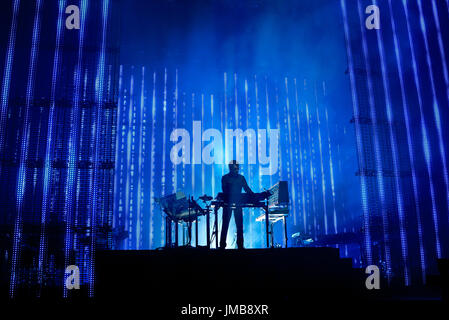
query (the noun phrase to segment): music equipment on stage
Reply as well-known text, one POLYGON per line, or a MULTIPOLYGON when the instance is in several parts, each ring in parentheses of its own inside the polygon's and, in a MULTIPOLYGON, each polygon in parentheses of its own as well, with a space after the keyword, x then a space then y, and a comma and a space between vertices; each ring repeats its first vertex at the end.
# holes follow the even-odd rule
MULTIPOLYGON (((183 223, 187 226, 188 237, 187 246, 190 246, 192 235, 191 231, 193 222, 195 224, 196 242, 196 246, 198 246, 198 218, 206 214, 209 221, 209 209, 204 209, 191 197, 186 197, 183 192, 177 192, 177 193, 168 195, 160 198, 155 198, 155 202, 160 206, 162 210, 166 215, 166 230, 169 230, 165 233, 166 237, 166 247, 170 247, 173 246, 171 237, 172 223, 175 223, 175 241, 174 246, 178 247, 178 224, 183 223)), ((213 197, 203 195, 204 199, 213 197)), ((185 240, 183 245, 186 245, 185 240)), ((207 232, 209 232, 208 228, 207 232)))
POLYGON ((289 204, 289 196, 288 185, 287 181, 280 181, 274 185, 270 188, 269 187, 268 191, 270 194, 269 199, 268 197, 269 207, 284 206, 289 204))
POLYGON ((199 197, 199 200, 201 200, 205 203, 211 200, 213 200, 213 197, 211 196, 209 196, 205 194, 205 195, 199 197))
POLYGON ((271 242, 271 247, 274 247, 274 224, 281 220, 283 224, 285 245, 287 248, 288 239, 287 232, 286 219, 289 215, 289 198, 288 185, 287 181, 280 181, 274 185, 265 192, 269 193, 267 200, 267 206, 268 208, 266 213, 263 213, 255 220, 259 222, 266 221, 267 237, 267 242, 271 242))
POLYGON ((302 234, 299 232, 297 232, 292 235, 292 239, 295 240, 296 245, 300 247, 304 247, 309 246, 314 243, 314 241, 310 235, 302 234))
POLYGON ((214 201, 210 202, 212 206, 227 207, 227 206, 234 207, 261 207, 267 205, 263 202, 270 196, 270 191, 266 191, 259 193, 251 193, 253 194, 246 193, 242 193, 239 200, 234 203, 226 203, 225 196, 221 191, 217 196, 214 201))
POLYGON ((183 192, 177 192, 177 193, 166 196, 159 198, 155 198, 155 202, 159 204, 164 212, 173 220, 179 221, 180 220, 187 222, 196 220, 197 217, 205 214, 204 209, 192 198, 187 198, 183 192))

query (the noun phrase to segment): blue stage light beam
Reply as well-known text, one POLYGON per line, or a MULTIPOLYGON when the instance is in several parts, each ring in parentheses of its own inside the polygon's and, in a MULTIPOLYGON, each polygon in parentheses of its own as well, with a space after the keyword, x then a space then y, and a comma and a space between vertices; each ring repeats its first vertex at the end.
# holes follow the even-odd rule
POLYGON ((391 279, 391 265, 390 240, 388 216, 386 208, 385 197, 385 187, 383 175, 383 168, 382 159, 378 134, 376 106, 374 99, 374 93, 371 67, 369 59, 369 53, 366 36, 364 17, 360 0, 358 0, 358 9, 360 25, 362 36, 362 46, 364 54, 364 60, 367 73, 367 80, 369 100, 370 114, 372 125, 372 131, 374 143, 375 164, 377 173, 377 183, 381 209, 383 228, 383 234, 385 245, 384 247, 385 251, 385 258, 387 269, 387 277, 388 283, 391 279))
MULTIPOLYGON (((167 115, 167 77, 168 77, 167 73, 167 69, 165 67, 164 72, 164 81, 163 102, 163 130, 162 151, 162 193, 165 194, 166 190, 166 157, 166 145, 167 115)), ((194 109, 193 107, 192 105, 192 109, 194 109)))
MULTIPOLYGON (((333 211, 333 213, 334 233, 337 233, 338 228, 338 224, 336 208, 336 196, 335 192, 334 173, 333 164, 332 151, 330 135, 328 120, 328 114, 327 107, 325 107, 325 112, 326 128, 328 141, 329 165, 330 177, 331 187, 333 211)), ((324 82, 323 85, 324 87, 324 82)))
POLYGON ((296 198, 296 193, 293 172, 293 150, 291 121, 290 116, 291 118, 290 107, 289 95, 288 84, 288 79, 286 76, 284 80, 285 82, 286 98, 287 118, 289 137, 289 151, 290 169, 289 167, 290 173, 290 178, 291 176, 290 182, 292 187, 292 191, 291 195, 292 199, 292 207, 293 211, 294 225, 298 224, 297 223, 296 198))
MULTIPOLYGON (((127 137, 127 151, 126 158, 127 162, 126 169, 125 208, 125 229, 132 233, 132 215, 129 213, 132 212, 132 205, 130 205, 130 199, 132 199, 130 194, 131 188, 131 178, 133 173, 132 164, 132 150, 134 146, 132 136, 133 138, 133 124, 132 126, 133 118, 133 106, 134 88, 134 84, 133 67, 132 69, 130 79, 129 101, 128 108, 128 114, 127 137)), ((132 237, 130 236, 127 240, 125 249, 132 249, 132 237)))
POLYGON ((415 54, 415 47, 412 35, 407 5, 407 0, 403 0, 402 3, 405 15, 410 49, 412 58, 412 63, 415 85, 417 92, 419 109, 420 111, 420 118, 422 137, 422 142, 429 182, 429 189, 431 197, 432 209, 432 218, 434 226, 436 252, 438 257, 441 258, 441 246, 440 242, 439 219, 436 204, 433 176, 431 166, 431 159, 432 157, 430 141, 428 139, 428 131, 425 122, 425 117, 424 115, 420 81, 417 65, 417 60, 415 54))
POLYGON ((324 168, 323 159, 322 141, 321 134, 321 123, 319 113, 319 106, 318 101, 316 83, 314 87, 315 101, 316 115, 317 121, 319 149, 320 160, 321 178, 322 191, 323 211, 324 219, 325 233, 327 236, 328 232, 328 219, 327 215, 326 194, 326 184, 324 168))
POLYGON ((156 132, 156 71, 153 74, 153 82, 152 105, 151 130, 151 150, 150 157, 151 155, 150 184, 150 225, 149 227, 150 231, 149 244, 149 248, 152 249, 154 244, 154 222, 155 204, 154 199, 155 195, 154 188, 155 166, 156 132))
MULTIPOLYGON (((422 4, 421 0, 418 0, 418 5, 420 17, 420 21, 421 31, 424 41, 424 46, 426 54, 426 60, 428 68, 431 87, 432 91, 433 101, 433 108, 435 120, 435 124, 437 131, 438 135, 440 155, 443 168, 443 176, 445 185, 447 210, 447 213, 449 213, 449 179, 447 167, 447 162, 445 146, 445 141, 444 141, 440 115, 440 108, 436 92, 434 75, 433 74, 433 65, 432 60, 430 56, 430 52, 428 40, 427 35, 427 29, 422 8, 422 4)), ((442 50, 441 53, 441 58, 444 63, 443 66, 445 66, 444 57, 442 50)), ((444 67, 446 72, 445 74, 447 78, 447 67, 444 67)), ((447 96, 448 100, 449 103, 449 96, 447 96)))
POLYGON ((47 217, 49 202, 49 194, 51 175, 52 171, 51 160, 53 153, 53 134, 55 118, 56 87, 59 73, 60 63, 61 45, 64 25, 63 24, 64 10, 66 6, 66 0, 60 0, 59 3, 58 15, 56 33, 56 41, 53 60, 53 65, 51 87, 51 91, 49 111, 47 130, 47 139, 45 153, 45 161, 43 177, 43 194, 42 203, 41 226, 39 249, 38 281, 39 285, 43 285, 44 265, 47 246, 46 245, 46 231, 47 217))
MULTIPOLYGON (((448 174, 446 153, 445 146, 445 141, 444 141, 440 115, 440 108, 436 92, 434 75, 433 74, 433 65, 432 60, 430 56, 430 52, 428 40, 427 35, 427 29, 422 8, 422 4, 421 0, 418 0, 418 8, 419 8, 421 32, 424 40, 426 55, 426 60, 428 68, 431 87, 432 91, 433 101, 433 107, 435 122, 436 129, 437 129, 439 145, 440 154, 440 158, 443 168, 443 176, 445 185, 446 197, 446 212, 449 217, 449 178, 448 174)), ((442 60, 444 64, 443 65, 446 72, 445 77, 447 80, 447 68, 444 59, 443 51, 440 51, 442 60)), ((442 43, 440 43, 440 50, 441 50, 442 43)), ((449 103, 449 94, 447 97, 449 103)), ((446 83, 446 90, 447 88, 447 81, 446 83)))
MULTIPOLYGON (((403 200, 402 186, 400 181, 399 158, 396 135, 393 128, 394 117, 391 105, 391 100, 390 87, 388 75, 387 64, 385 57, 385 51, 383 43, 382 27, 381 30, 377 32, 377 42, 379 54, 380 56, 382 79, 385 96, 385 102, 388 120, 388 126, 391 146, 396 194, 396 202, 398 210, 402 261, 404 269, 404 278, 406 287, 410 285, 409 265, 407 257, 408 257, 408 245, 406 231, 406 219, 403 200)), ((377 0, 373 3, 377 5, 377 0)))
MULTIPOLYGON (((174 103, 174 113, 173 111, 174 127, 178 129, 178 111, 179 113, 178 104, 178 76, 178 69, 176 69, 175 72, 175 82, 174 103)), ((174 163, 172 164, 173 168, 173 193, 175 193, 178 189, 178 168, 174 163)))
POLYGON ((96 228, 98 191, 98 168, 101 131, 101 123, 102 119, 101 112, 103 107, 104 93, 105 63, 106 57, 105 53, 106 45, 107 30, 108 18, 109 0, 103 0, 102 13, 101 47, 99 57, 97 69, 97 74, 95 82, 96 86, 95 103, 96 101, 95 116, 95 130, 93 135, 95 140, 94 146, 93 163, 94 163, 93 170, 91 188, 90 192, 91 196, 90 208, 91 212, 91 225, 92 229, 89 265, 89 282, 88 293, 89 297, 94 297, 95 279, 95 263, 96 241, 96 228))
MULTIPOLYGON (((15 46, 17 26, 18 14, 19 14, 20 0, 14 0, 13 7, 11 26, 8 41, 3 77, 1 95, 0 106, 0 154, 3 154, 3 150, 5 143, 5 135, 6 123, 8 107, 10 88, 15 46)), ((0 162, 0 173, 1 175, 2 165, 0 162)))
POLYGON ((308 102, 305 102, 306 117, 307 129, 308 147, 309 155, 309 171, 310 175, 309 178, 311 191, 312 201, 312 209, 313 221, 314 233, 314 237, 316 237, 317 233, 316 204, 315 195, 314 172, 314 168, 312 156, 312 144, 313 142, 311 136, 310 124, 311 122, 311 115, 310 117, 308 102))
POLYGON ((294 81, 295 93, 295 105, 296 109, 297 127, 298 138, 299 158, 300 169, 301 185, 301 200, 302 204, 303 226, 303 231, 306 232, 307 228, 307 214, 305 206, 305 202, 304 179, 303 157, 302 152, 302 144, 301 139, 302 141, 301 130, 300 107, 297 86, 297 82, 295 77, 294 81))
POLYGON ((392 27, 395 52, 396 64, 400 83, 402 104, 406 129, 408 149, 409 158, 411 169, 414 200, 415 208, 417 216, 418 238, 420 255, 421 277, 424 284, 426 281, 426 267, 424 247, 423 243, 422 222, 419 197, 418 192, 418 182, 416 174, 413 139, 412 141, 409 111, 409 107, 407 101, 407 97, 405 89, 404 78, 402 64, 395 19, 394 18, 391 0, 389 0, 389 7, 390 19, 392 27))
POLYGON ((10 287, 10 297, 13 298, 15 294, 17 276, 16 272, 20 251, 22 235, 22 218, 23 202, 26 184, 26 161, 28 157, 28 153, 30 129, 30 109, 34 95, 34 86, 36 63, 39 49, 40 33, 40 20, 41 0, 37 0, 35 10, 30 57, 30 62, 28 70, 26 93, 26 101, 21 140, 20 145, 20 151, 19 170, 17 178, 16 205, 17 214, 15 223, 13 241, 13 252, 11 264, 10 287))
POLYGON ((440 54, 441 62, 443 67, 442 69, 445 82, 446 90, 446 96, 449 103, 449 80, 448 69, 445 57, 446 57, 445 46, 444 48, 443 42, 440 25, 438 15, 438 11, 437 7, 436 2, 435 0, 432 0, 432 9, 434 21, 437 30, 438 44, 440 52, 440 54))
MULTIPOLYGON (((346 48, 348 59, 348 65, 351 88, 354 116, 355 122, 354 120, 356 135, 357 151, 359 167, 362 168, 365 162, 363 150, 363 143, 360 123, 358 119, 359 115, 358 95, 355 78, 354 63, 350 41, 349 28, 346 6, 346 0, 340 0, 344 26, 346 48)), ((366 264, 370 265, 373 263, 372 256, 372 245, 370 227, 370 220, 368 208, 368 201, 366 177, 364 175, 360 175, 361 189, 361 195, 363 214, 363 222, 364 232, 363 236, 366 264)))
MULTIPOLYGON (((270 112, 269 114, 270 106, 269 100, 268 87, 267 78, 265 75, 265 93, 266 111, 266 116, 267 114, 266 120, 267 130, 271 130, 270 119, 270 112)), ((274 185, 273 184, 272 175, 269 176, 270 186, 274 185)))
POLYGON ((123 185, 121 182, 123 178, 124 170, 121 169, 124 157, 124 151, 125 147, 124 138, 124 132, 122 122, 122 112, 124 96, 122 98, 123 77, 123 65, 120 65, 119 70, 118 93, 119 93, 118 98, 117 125, 117 132, 115 154, 115 172, 114 191, 114 195, 118 196, 119 200, 114 202, 114 212, 113 227, 115 228, 121 226, 122 216, 122 209, 120 205, 122 191, 123 185))
MULTIPOLYGON (((251 104, 249 103, 248 96, 248 81, 245 77, 244 85, 245 99, 245 113, 246 129, 250 128, 249 120, 251 104)), ((248 226, 250 238, 249 236, 249 246, 251 249, 254 245, 254 239, 252 235, 253 235, 254 231, 254 225, 253 220, 254 210, 250 208, 246 210, 248 210, 250 215, 250 218, 248 222, 249 226, 249 228, 248 226)), ((246 164, 248 181, 251 185, 252 182, 251 173, 251 167, 248 163, 246 164)), ((252 151, 249 147, 248 153, 248 157, 249 159, 252 155, 252 151)), ((248 145, 251 145, 252 141, 251 139, 251 135, 249 135, 248 138, 248 145)))
MULTIPOLYGON (((257 133, 258 145, 261 145, 261 138, 259 134, 260 122, 260 108, 258 90, 258 84, 257 77, 258 76, 254 75, 255 104, 256 112, 256 129, 257 133)), ((258 166, 257 174, 258 180, 258 187, 257 192, 260 192, 262 189, 262 178, 261 173, 260 166, 258 166)), ((260 149, 258 149, 258 152, 260 152, 260 149)), ((260 159, 260 155, 259 153, 259 157, 260 159)))
POLYGON ((143 197, 144 183, 145 181, 143 172, 145 168, 145 149, 144 151, 145 142, 144 127, 146 123, 146 118, 145 97, 144 93, 145 81, 145 67, 142 67, 141 72, 140 112, 139 137, 138 165, 138 174, 137 197, 137 218, 136 233, 137 237, 136 242, 136 249, 139 250, 142 246, 143 218, 143 203, 144 195, 143 197))

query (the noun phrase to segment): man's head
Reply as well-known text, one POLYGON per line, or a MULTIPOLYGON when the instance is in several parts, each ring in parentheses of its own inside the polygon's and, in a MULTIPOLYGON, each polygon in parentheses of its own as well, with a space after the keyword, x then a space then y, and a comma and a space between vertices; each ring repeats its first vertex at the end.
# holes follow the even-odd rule
POLYGON ((234 174, 238 174, 239 170, 239 165, 237 161, 236 160, 232 160, 229 164, 229 168, 230 172, 234 174))

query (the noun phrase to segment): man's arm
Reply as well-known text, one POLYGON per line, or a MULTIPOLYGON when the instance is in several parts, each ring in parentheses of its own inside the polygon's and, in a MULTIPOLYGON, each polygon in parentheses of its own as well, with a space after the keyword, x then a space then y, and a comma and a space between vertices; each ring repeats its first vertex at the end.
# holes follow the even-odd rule
POLYGON ((248 185, 246 180, 244 176, 242 176, 243 182, 243 187, 246 193, 252 194, 254 193, 250 188, 248 185))

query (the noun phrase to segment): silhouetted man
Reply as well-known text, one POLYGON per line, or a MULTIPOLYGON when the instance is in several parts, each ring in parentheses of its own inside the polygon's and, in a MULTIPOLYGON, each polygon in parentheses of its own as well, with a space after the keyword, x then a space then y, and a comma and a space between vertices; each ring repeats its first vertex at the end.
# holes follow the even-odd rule
POLYGON ((237 247, 242 250, 244 246, 243 231, 243 222, 242 209, 241 207, 231 208, 232 204, 238 204, 240 200, 242 187, 246 193, 252 194, 253 192, 249 187, 243 175, 239 174, 239 165, 234 159, 229 165, 230 172, 222 177, 222 189, 224 197, 224 201, 230 205, 223 208, 223 219, 220 242, 220 248, 223 249, 226 247, 226 238, 230 220, 232 213, 232 209, 234 212, 234 216, 237 232, 237 247))

